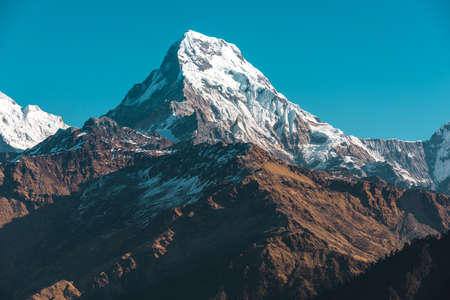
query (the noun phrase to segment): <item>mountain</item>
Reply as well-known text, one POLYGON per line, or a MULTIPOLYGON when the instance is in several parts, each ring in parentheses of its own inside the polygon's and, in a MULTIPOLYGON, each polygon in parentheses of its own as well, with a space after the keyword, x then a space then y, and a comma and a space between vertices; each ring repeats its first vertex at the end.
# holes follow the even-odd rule
POLYGON ((258 146, 246 143, 218 144, 182 142, 174 144, 157 134, 144 135, 129 128, 119 126, 108 117, 98 119, 91 119, 80 129, 69 128, 61 131, 6 163, 0 164, 0 241, 0 297, 6 299, 76 299, 140 299, 150 296, 157 299, 213 299, 236 298, 263 299, 284 298, 309 299, 365 270, 372 262, 415 238, 449 230, 450 197, 419 190, 407 190, 355 178, 338 178, 327 173, 294 166, 275 158, 258 146))
MULTIPOLYGON (((444 125, 428 141, 366 140, 348 136, 290 102, 271 85, 268 79, 243 58, 237 47, 222 40, 190 31, 170 48, 160 68, 152 72, 144 82, 133 87, 119 106, 102 118, 91 118, 80 128, 61 128, 36 145, 16 153, 1 153, 0 159, 0 299, 24 300, 77 299, 311 299, 365 272, 380 258, 417 238, 440 234, 450 229, 450 196, 421 189, 406 189, 401 187, 417 186, 444 191, 449 187, 448 170, 449 124, 444 125)), ((15 107, 11 99, 7 107, 15 107)))
POLYGON ((406 142, 397 140, 361 139, 348 135, 326 123, 287 100, 285 96, 278 92, 264 75, 243 58, 241 51, 233 44, 189 30, 184 34, 183 38, 171 46, 159 69, 155 70, 141 83, 135 85, 128 93, 119 106, 106 114, 120 124, 143 132, 156 131, 175 142, 189 140, 195 143, 215 143, 220 141, 228 143, 245 142, 256 144, 277 157, 302 166, 345 174, 349 172, 360 177, 379 176, 390 183, 405 187, 419 187, 449 193, 448 187, 450 168, 443 166, 438 162, 449 155, 448 144, 431 141, 406 142))
POLYGON ((448 254, 450 250, 450 236, 448 232, 441 238, 432 237, 416 240, 410 244, 408 243, 401 251, 393 253, 372 266, 369 270, 346 283, 321 295, 318 299, 330 300, 349 299, 365 299, 369 300, 374 299, 405 300, 414 299, 418 300, 425 299, 448 299, 450 292, 450 260, 448 254))
POLYGON ((28 105, 24 107, 19 106, 16 102, 4 94, 0 92, 0 152, 20 151, 30 148, 34 146, 53 134, 59 129, 63 129, 69 127, 63 121, 61 117, 50 114, 43 111, 36 105, 28 105))
POLYGON ((6 224, 17 218, 23 217, 34 211, 54 203, 55 199, 68 196, 79 190, 80 185, 133 164, 136 159, 143 155, 157 155, 164 153, 163 149, 173 143, 158 135, 150 136, 144 135, 128 128, 119 127, 114 121, 107 118, 98 119, 90 118, 80 130, 72 127, 59 131, 34 147, 23 152, 13 158, 13 160, 0 163, 0 229, 6 224))

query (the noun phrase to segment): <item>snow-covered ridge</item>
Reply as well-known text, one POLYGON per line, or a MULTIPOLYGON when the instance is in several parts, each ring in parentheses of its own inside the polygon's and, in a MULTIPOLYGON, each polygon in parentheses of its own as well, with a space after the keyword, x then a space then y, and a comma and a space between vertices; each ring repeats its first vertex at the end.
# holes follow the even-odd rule
POLYGON ((63 122, 62 117, 44 112, 37 105, 30 105, 22 107, 6 95, 0 92, 0 151, 11 151, 24 150, 34 146, 53 134, 59 129, 63 129, 69 127, 63 122))
POLYGON ((436 152, 436 158, 434 162, 434 168, 433 173, 434 177, 437 182, 441 182, 447 179, 450 175, 450 121, 436 131, 433 137, 435 140, 439 140, 437 144, 432 144, 432 147, 434 147, 436 152))

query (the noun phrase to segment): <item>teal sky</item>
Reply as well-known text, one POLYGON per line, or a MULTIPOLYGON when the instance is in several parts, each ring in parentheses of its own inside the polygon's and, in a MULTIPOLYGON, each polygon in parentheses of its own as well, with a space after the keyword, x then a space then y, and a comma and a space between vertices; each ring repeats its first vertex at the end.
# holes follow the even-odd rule
POLYGON ((46 111, 61 115, 69 125, 80 126, 89 116, 99 116, 117 105, 134 83, 142 81, 153 69, 159 66, 169 46, 187 30, 191 29, 235 43, 241 50, 245 58, 262 71, 272 82, 277 89, 303 108, 350 134, 360 137, 397 138, 410 140, 428 139, 435 130, 450 119, 450 2, 446 0, 370 1, 304 1, 102 1, 0 0, 0 89, 22 105, 36 104, 46 111))

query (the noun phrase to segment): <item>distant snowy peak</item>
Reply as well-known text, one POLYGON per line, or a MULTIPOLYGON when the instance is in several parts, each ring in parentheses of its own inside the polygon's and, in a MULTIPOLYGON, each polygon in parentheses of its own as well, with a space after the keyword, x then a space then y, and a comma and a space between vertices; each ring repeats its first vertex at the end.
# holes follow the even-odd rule
POLYGON ((49 136, 54 134, 59 129, 63 129, 68 127, 63 121, 61 117, 50 114, 43 111, 36 105, 29 105, 22 107, 9 97, 0 92, 0 151, 11 151, 24 150, 32 147, 44 140, 49 136))
POLYGON ((448 122, 437 130, 431 138, 428 143, 429 143, 430 152, 434 154, 432 157, 435 159, 431 162, 434 179, 439 183, 449 179, 450 175, 450 122, 448 122))

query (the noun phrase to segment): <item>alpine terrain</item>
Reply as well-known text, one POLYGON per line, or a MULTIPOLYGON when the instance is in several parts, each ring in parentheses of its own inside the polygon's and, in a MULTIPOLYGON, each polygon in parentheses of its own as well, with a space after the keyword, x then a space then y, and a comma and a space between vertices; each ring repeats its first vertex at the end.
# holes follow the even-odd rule
POLYGON ((4 94, 0 92, 0 152, 14 152, 23 150, 34 146, 48 137, 52 135, 59 129, 63 129, 69 127, 63 121, 61 117, 50 114, 43 111, 36 105, 28 105, 24 107, 19 106, 16 102, 4 94))
MULTIPOLYGON (((0 299, 22 300, 121 299, 310 299, 327 296, 332 290, 338 295, 347 295, 346 286, 359 282, 358 275, 379 276, 373 263, 413 241, 431 235, 438 236, 450 229, 450 122, 443 126, 427 141, 408 142, 396 140, 361 139, 347 135, 290 102, 274 88, 265 76, 245 60, 237 47, 222 40, 188 30, 169 50, 160 68, 152 72, 145 81, 133 87, 119 106, 99 118, 89 118, 81 128, 67 127, 59 118, 42 112, 35 107, 22 109, 5 95, 0 110, 7 112, 0 133, 8 148, 17 152, 0 154, 0 299), (27 126, 32 126, 33 136, 27 126)), ((394 286, 397 295, 402 295, 401 279, 410 276, 406 267, 397 272, 399 285, 394 286)), ((428 278, 435 278, 441 269, 436 267, 428 278)), ((359 295, 364 295, 364 289, 355 289, 359 295)), ((383 293, 389 287, 383 282, 383 293)))

